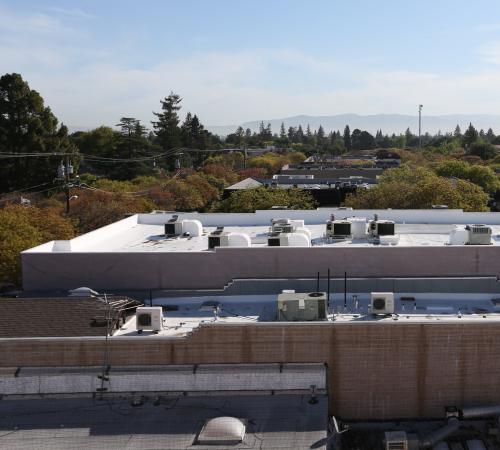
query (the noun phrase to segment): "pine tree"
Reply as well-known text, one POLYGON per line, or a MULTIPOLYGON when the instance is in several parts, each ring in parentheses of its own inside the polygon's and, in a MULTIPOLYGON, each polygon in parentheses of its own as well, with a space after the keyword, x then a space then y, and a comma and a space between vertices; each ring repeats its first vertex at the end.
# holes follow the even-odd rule
MULTIPOLYGON (((0 79, 0 152, 19 153, 37 153, 60 152, 77 154, 77 150, 68 137, 66 127, 62 124, 58 127, 58 121, 51 111, 49 107, 45 106, 43 98, 25 82, 19 74, 13 73, 3 75, 0 79)), ((24 188, 53 180, 60 162, 60 157, 34 157, 32 158, 14 158, 4 159, 0 165, 0 191, 5 192, 16 189, 24 188)))
POLYGON ((128 150, 128 159, 132 158, 132 151, 133 143, 132 141, 135 130, 136 129, 137 119, 130 117, 122 117, 119 122, 116 126, 120 127, 120 132, 124 139, 125 139, 128 150))
POLYGON ((454 131, 453 136, 456 138, 461 138, 462 136, 461 129, 459 125, 457 123, 457 125, 454 131))
POLYGON ((466 149, 469 147, 478 140, 478 134, 477 130, 473 127, 472 123, 470 123, 468 128, 465 132, 462 139, 462 144, 466 149))
POLYGON ((304 143, 304 133, 301 125, 299 124, 296 134, 296 142, 299 143, 304 143))
POLYGON ((350 151, 352 149, 352 145, 350 129, 348 125, 346 125, 344 129, 343 138, 344 142, 344 146, 346 150, 346 151, 350 151))
POLYGON ((489 128, 486 134, 486 140, 491 143, 495 139, 495 135, 492 129, 493 128, 489 128))
POLYGON ((166 150, 181 146, 181 131, 179 127, 179 119, 178 112, 181 108, 180 104, 182 100, 180 96, 171 92, 170 95, 160 102, 162 106, 162 112, 158 113, 153 113, 158 119, 158 121, 152 121, 158 143, 166 150))
POLYGON ((287 137, 284 124, 282 121, 280 129, 280 137, 281 139, 285 139, 287 137))

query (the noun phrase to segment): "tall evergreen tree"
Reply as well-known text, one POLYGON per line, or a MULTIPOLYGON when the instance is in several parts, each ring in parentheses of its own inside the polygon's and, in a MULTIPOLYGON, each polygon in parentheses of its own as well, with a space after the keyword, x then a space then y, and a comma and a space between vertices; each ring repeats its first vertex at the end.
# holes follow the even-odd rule
POLYGON ((495 135, 491 127, 487 131, 486 135, 486 139, 490 144, 495 139, 495 135))
MULTIPOLYGON (((44 101, 38 92, 32 90, 19 74, 14 73, 3 75, 0 79, 0 152, 17 153, 44 153, 55 152, 74 153, 77 158, 77 150, 68 138, 67 129, 63 124, 58 129, 58 121, 49 108, 44 105, 44 101)), ((0 169, 0 188, 3 192, 37 185, 54 179, 61 157, 18 157, 1 160, 0 169)))
POLYGON ((280 129, 280 137, 281 139, 285 139, 287 137, 284 124, 282 121, 280 129))
POLYGON ((153 114, 159 119, 152 122, 154 128, 158 143, 164 150, 168 150, 177 147, 181 146, 181 131, 179 125, 180 118, 179 120, 178 112, 181 108, 180 104, 182 100, 180 96, 171 92, 169 96, 160 101, 162 106, 162 112, 158 113, 154 112, 153 114))
POLYGON ((453 136, 456 138, 461 138, 462 135, 460 125, 459 127, 458 123, 454 131, 453 136))
POLYGON ((472 123, 470 123, 462 138, 462 144, 466 149, 468 148, 474 143, 478 140, 478 134, 477 130, 473 127, 472 123))
POLYGON ((137 119, 130 117, 122 117, 119 122, 116 126, 120 127, 120 133, 125 141, 126 142, 126 146, 128 150, 128 159, 132 158, 133 150, 133 140, 136 128, 137 123, 137 119))
POLYGON ((344 129, 343 138, 344 142, 344 146, 346 150, 346 151, 350 151, 352 149, 352 145, 350 129, 348 125, 346 125, 344 129))

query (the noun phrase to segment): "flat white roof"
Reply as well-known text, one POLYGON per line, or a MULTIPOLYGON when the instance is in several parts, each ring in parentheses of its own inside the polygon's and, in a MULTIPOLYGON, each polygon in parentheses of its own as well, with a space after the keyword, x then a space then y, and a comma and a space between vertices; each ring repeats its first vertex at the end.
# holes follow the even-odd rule
POLYGON ((398 239, 391 241, 390 245, 404 247, 427 246, 443 246, 448 242, 449 234, 455 226, 476 223, 492 226, 492 246, 500 246, 500 213, 465 213, 460 210, 374 210, 355 211, 351 209, 328 208, 313 210, 269 210, 252 213, 209 213, 205 214, 193 213, 177 213, 180 219, 198 219, 203 225, 203 235, 196 237, 182 237, 166 238, 164 234, 164 225, 175 213, 164 213, 137 214, 68 241, 53 241, 25 251, 29 253, 50 253, 81 252, 85 253, 116 252, 202 252, 208 250, 208 234, 215 230, 217 226, 225 226, 224 231, 246 233, 251 237, 252 247, 267 247, 267 234, 270 228, 271 219, 280 217, 295 220, 304 220, 306 226, 312 233, 312 246, 333 247, 371 247, 375 244, 362 239, 329 242, 323 238, 326 228, 326 222, 333 213, 336 219, 360 217, 370 220, 377 214, 380 220, 392 220, 396 223, 395 232, 398 239))
POLYGON ((163 329, 156 334, 148 330, 139 335, 136 328, 136 319, 133 315, 112 337, 117 338, 124 336, 151 337, 159 336, 170 337, 187 337, 200 326, 242 325, 295 324, 313 325, 317 324, 378 323, 384 324, 427 323, 500 323, 500 294, 497 298, 494 294, 421 293, 394 293, 395 315, 372 315, 369 311, 371 293, 346 294, 346 307, 344 307, 344 293, 330 293, 328 321, 306 322, 277 322, 277 295, 204 297, 155 298, 153 305, 164 307, 163 329), (216 317, 211 310, 199 310, 205 301, 219 301, 219 311, 216 317))

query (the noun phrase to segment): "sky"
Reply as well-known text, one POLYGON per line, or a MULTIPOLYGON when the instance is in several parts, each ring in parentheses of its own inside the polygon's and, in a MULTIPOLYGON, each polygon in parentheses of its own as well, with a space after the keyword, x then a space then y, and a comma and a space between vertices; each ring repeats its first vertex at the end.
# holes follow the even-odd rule
POLYGON ((183 98, 182 118, 187 111, 197 114, 205 125, 230 125, 252 120, 262 120, 300 115, 369 114, 416 114, 420 102, 428 115, 455 114, 500 114, 500 2, 496 0, 422 0, 411 2, 404 0, 287 0, 248 1, 236 0, 143 1, 113 0, 0 0, 0 74, 17 72, 40 93, 59 119, 71 127, 91 127, 116 124, 122 116, 139 118, 147 125, 160 108, 160 100, 173 91, 183 98))

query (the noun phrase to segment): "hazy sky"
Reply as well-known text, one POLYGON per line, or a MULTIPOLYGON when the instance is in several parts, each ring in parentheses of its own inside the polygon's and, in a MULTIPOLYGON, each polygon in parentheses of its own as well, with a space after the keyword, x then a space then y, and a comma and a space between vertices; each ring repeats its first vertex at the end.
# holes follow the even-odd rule
POLYGON ((496 0, 346 0, 302 1, 268 0, 264 1, 214 0, 142 1, 86 0, 60 1, 30 0, 0 1, 0 73, 18 72, 41 94, 60 120, 71 126, 114 125, 122 115, 136 117, 148 122, 159 108, 159 101, 172 90, 183 97, 183 114, 189 110, 198 114, 205 125, 223 125, 302 114, 311 115, 393 113, 416 114, 418 103, 423 103, 427 114, 483 113, 500 114, 500 1, 496 0))

